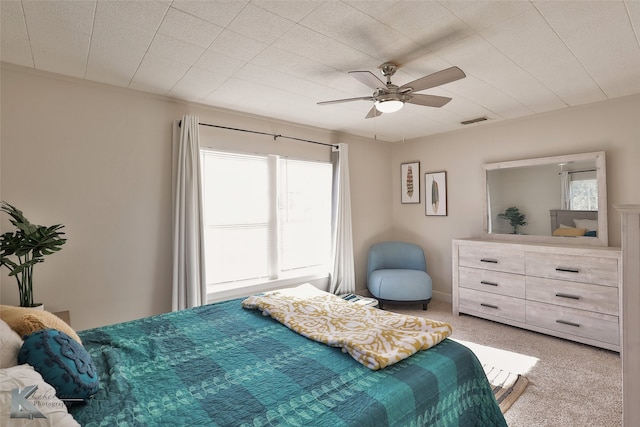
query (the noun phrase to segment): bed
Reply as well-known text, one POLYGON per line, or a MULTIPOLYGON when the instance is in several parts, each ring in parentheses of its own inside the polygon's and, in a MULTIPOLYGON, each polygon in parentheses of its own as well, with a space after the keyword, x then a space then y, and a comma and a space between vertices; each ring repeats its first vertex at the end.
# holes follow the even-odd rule
POLYGON ((468 348, 448 338, 431 348, 380 370, 369 369, 339 349, 306 338, 258 311, 241 308, 241 299, 228 301, 79 332, 84 347, 93 359, 99 379, 99 390, 86 404, 72 404, 68 412, 84 427, 109 426, 330 426, 502 426, 506 424, 479 361, 468 348))
POLYGON ((551 230, 552 236, 571 237, 597 237, 597 233, 598 211, 570 210, 555 210, 550 210, 551 230))

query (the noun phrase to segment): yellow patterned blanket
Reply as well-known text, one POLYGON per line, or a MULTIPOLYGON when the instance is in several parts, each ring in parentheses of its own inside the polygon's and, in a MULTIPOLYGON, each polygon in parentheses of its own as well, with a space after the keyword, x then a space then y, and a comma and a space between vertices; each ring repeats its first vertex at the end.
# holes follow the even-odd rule
POLYGON ((310 339, 335 347, 341 348, 359 362, 373 370, 381 369, 409 357, 418 351, 427 349, 437 344, 452 333, 452 329, 449 324, 418 317, 408 316, 359 305, 346 301, 335 295, 321 291, 309 284, 305 284, 297 287, 249 297, 241 303, 244 308, 261 310, 264 315, 270 316, 294 331, 310 339))

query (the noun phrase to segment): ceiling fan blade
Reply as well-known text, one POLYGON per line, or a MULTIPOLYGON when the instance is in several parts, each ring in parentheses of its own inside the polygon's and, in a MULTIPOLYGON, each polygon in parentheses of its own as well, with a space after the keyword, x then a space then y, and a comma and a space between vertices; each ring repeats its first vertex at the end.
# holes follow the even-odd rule
POLYGON ((360 100, 368 101, 372 101, 375 99, 371 96, 365 96, 367 97, 363 97, 351 98, 334 100, 317 102, 317 105, 324 105, 340 103, 355 101, 362 101, 360 100))
POLYGON ((365 118, 367 119, 372 118, 378 117, 382 115, 383 113, 376 109, 375 104, 370 111, 368 113, 365 118))
POLYGON ((447 104, 451 99, 451 98, 432 95, 422 94, 411 94, 411 98, 404 102, 425 106, 434 107, 441 107, 447 104))
POLYGON ((382 88, 386 88, 386 84, 375 75, 369 71, 349 71, 349 74, 365 85, 373 89, 382 88))
POLYGON ((464 78, 467 75, 459 68, 454 66, 434 73, 415 80, 400 87, 400 90, 410 89, 414 92, 416 92, 448 83, 464 78))

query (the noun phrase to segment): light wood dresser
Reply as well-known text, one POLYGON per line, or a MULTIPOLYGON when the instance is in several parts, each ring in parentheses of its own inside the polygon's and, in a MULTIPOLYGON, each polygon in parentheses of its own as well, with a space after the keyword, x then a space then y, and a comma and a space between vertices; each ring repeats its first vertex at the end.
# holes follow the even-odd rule
POLYGON ((545 244, 528 244, 476 239, 455 239, 452 244, 453 279, 452 283, 453 311, 455 315, 463 313, 619 352, 621 348, 620 310, 622 290, 622 263, 620 248, 564 246, 545 244))
POLYGON ((621 230, 623 257, 624 284, 623 293, 622 318, 623 332, 622 355, 623 379, 623 426, 637 426, 640 419, 640 363, 640 231, 640 204, 637 205, 619 205, 614 207, 622 214, 621 230))

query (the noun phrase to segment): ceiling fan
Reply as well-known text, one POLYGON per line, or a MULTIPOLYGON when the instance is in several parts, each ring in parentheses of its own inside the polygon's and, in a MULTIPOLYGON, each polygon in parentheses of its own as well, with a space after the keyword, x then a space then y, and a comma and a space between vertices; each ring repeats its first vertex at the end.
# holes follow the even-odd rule
POLYGON ((324 105, 355 101, 373 101, 374 105, 365 118, 377 117, 385 113, 390 113, 400 110, 406 103, 439 108, 450 102, 452 98, 423 94, 414 93, 452 82, 467 76, 460 68, 454 66, 417 79, 401 86, 391 84, 391 78, 398 69, 398 64, 391 62, 386 62, 379 67, 381 72, 386 78, 386 83, 369 71, 350 71, 349 74, 364 84, 375 90, 371 96, 342 99, 318 102, 317 105, 324 105))

